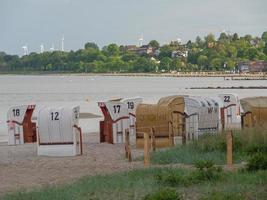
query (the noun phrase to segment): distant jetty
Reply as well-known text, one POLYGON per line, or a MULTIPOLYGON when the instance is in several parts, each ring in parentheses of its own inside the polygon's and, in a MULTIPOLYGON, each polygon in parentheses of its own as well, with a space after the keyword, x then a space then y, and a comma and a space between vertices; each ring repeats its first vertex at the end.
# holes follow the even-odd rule
POLYGON ((197 87, 185 88, 188 89, 267 89, 267 86, 250 86, 246 87, 242 86, 238 86, 224 87, 219 86, 217 87, 197 87))
POLYGON ((267 80, 267 73, 238 73, 234 74, 219 72, 178 72, 174 73, 111 73, 95 74, 91 74, 89 75, 116 76, 135 76, 154 77, 220 77, 225 79, 223 80, 267 80))

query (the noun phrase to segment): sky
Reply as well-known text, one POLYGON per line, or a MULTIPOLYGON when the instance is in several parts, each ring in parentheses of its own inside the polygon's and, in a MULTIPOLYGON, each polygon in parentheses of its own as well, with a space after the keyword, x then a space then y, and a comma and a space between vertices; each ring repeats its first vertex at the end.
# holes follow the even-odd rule
POLYGON ((27 45, 30 52, 34 51, 39 52, 41 43, 48 51, 53 44, 55 49, 60 49, 61 39, 64 34, 64 42, 65 50, 76 50, 84 47, 85 42, 95 42, 101 47, 111 43, 122 44, 138 44, 138 39, 142 35, 144 39, 143 43, 147 43, 154 38, 162 44, 180 38, 184 43, 190 40, 194 40, 198 35, 202 37, 209 33, 213 33, 218 37, 221 31, 225 30, 233 33, 237 32, 240 35, 250 34, 254 36, 261 36, 262 32, 267 31, 267 0, 0 0, 0 50, 10 54, 15 54, 22 55, 23 51, 22 46, 27 45))

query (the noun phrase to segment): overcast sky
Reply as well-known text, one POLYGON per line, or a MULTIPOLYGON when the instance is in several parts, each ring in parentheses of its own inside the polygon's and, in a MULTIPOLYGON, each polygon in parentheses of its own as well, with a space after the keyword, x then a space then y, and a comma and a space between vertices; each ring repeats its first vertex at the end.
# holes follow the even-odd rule
POLYGON ((267 30, 267 0, 0 0, 0 51, 4 51, 11 54, 17 54, 21 55, 23 53, 22 46, 27 44, 30 52, 40 50, 40 44, 44 44, 46 51, 54 44, 55 48, 60 48, 61 39, 64 34, 65 40, 65 50, 75 50, 83 47, 86 42, 91 41, 95 42, 101 47, 109 43, 126 44, 138 44, 138 37, 142 34, 146 43, 153 39, 158 40, 161 44, 179 38, 184 42, 190 39, 194 40, 197 35, 203 36, 209 33, 214 33, 217 37, 221 31, 226 30, 232 32, 236 32, 240 35, 251 34, 255 36, 261 36, 262 32, 267 30))

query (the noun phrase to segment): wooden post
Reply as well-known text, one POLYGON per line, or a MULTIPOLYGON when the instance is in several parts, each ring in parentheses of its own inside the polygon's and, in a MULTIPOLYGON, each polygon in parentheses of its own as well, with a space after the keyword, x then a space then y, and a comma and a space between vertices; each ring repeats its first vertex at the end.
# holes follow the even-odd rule
POLYGON ((153 151, 157 150, 156 149, 155 142, 155 130, 153 126, 151 129, 151 146, 153 151))
POLYGON ((128 158, 128 148, 129 142, 128 144, 129 141, 128 132, 126 128, 125 133, 125 158, 128 158))
POLYGON ((186 123, 185 125, 186 122, 185 121, 185 117, 183 114, 182 119, 182 144, 185 145, 186 145, 186 132, 185 127, 186 123))
POLYGON ((174 146, 174 138, 173 125, 171 121, 169 121, 169 142, 170 146, 174 146))
POLYGON ((149 133, 145 132, 144 133, 144 164, 147 168, 150 164, 150 146, 149 137, 149 133))
POLYGON ((228 169, 232 169, 233 165, 233 137, 232 130, 231 130, 227 131, 226 137, 227 139, 227 165, 228 169))
POLYGON ((125 132, 125 157, 130 161, 128 162, 132 162, 131 150, 130 143, 129 129, 126 129, 125 132))

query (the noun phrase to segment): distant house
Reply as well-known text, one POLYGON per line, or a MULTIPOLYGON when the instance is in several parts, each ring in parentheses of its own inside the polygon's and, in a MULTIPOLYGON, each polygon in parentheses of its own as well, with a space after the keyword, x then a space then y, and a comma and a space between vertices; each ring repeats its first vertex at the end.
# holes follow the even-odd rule
POLYGON ((147 54, 153 56, 158 56, 159 54, 159 50, 154 48, 149 45, 143 45, 139 47, 135 45, 127 45, 123 47, 123 50, 126 52, 127 51, 141 55, 143 55, 147 54))
POLYGON ((139 48, 135 45, 127 45, 122 47, 124 52, 131 51, 129 52, 134 52, 139 48))
POLYGON ((259 39, 261 38, 255 38, 251 40, 250 43, 252 45, 256 47, 257 48, 258 48, 261 40, 259 39))
POLYGON ((138 47, 135 45, 124 45, 126 46, 122 46, 121 49, 124 53, 129 52, 135 52, 136 51, 138 47))
POLYGON ((153 49, 153 55, 157 57, 160 55, 160 50, 158 49, 153 49))
POLYGON ((137 49, 137 54, 141 55, 148 54, 150 55, 153 54, 153 48, 151 46, 147 45, 143 45, 137 49))
POLYGON ((188 52, 186 49, 185 51, 179 50, 174 50, 176 51, 172 51, 172 53, 171 57, 174 58, 187 58, 188 56, 188 52))
POLYGON ((267 61, 263 61, 261 60, 259 61, 253 61, 239 62, 238 65, 238 70, 240 73, 259 72, 266 72, 267 70, 267 61))

